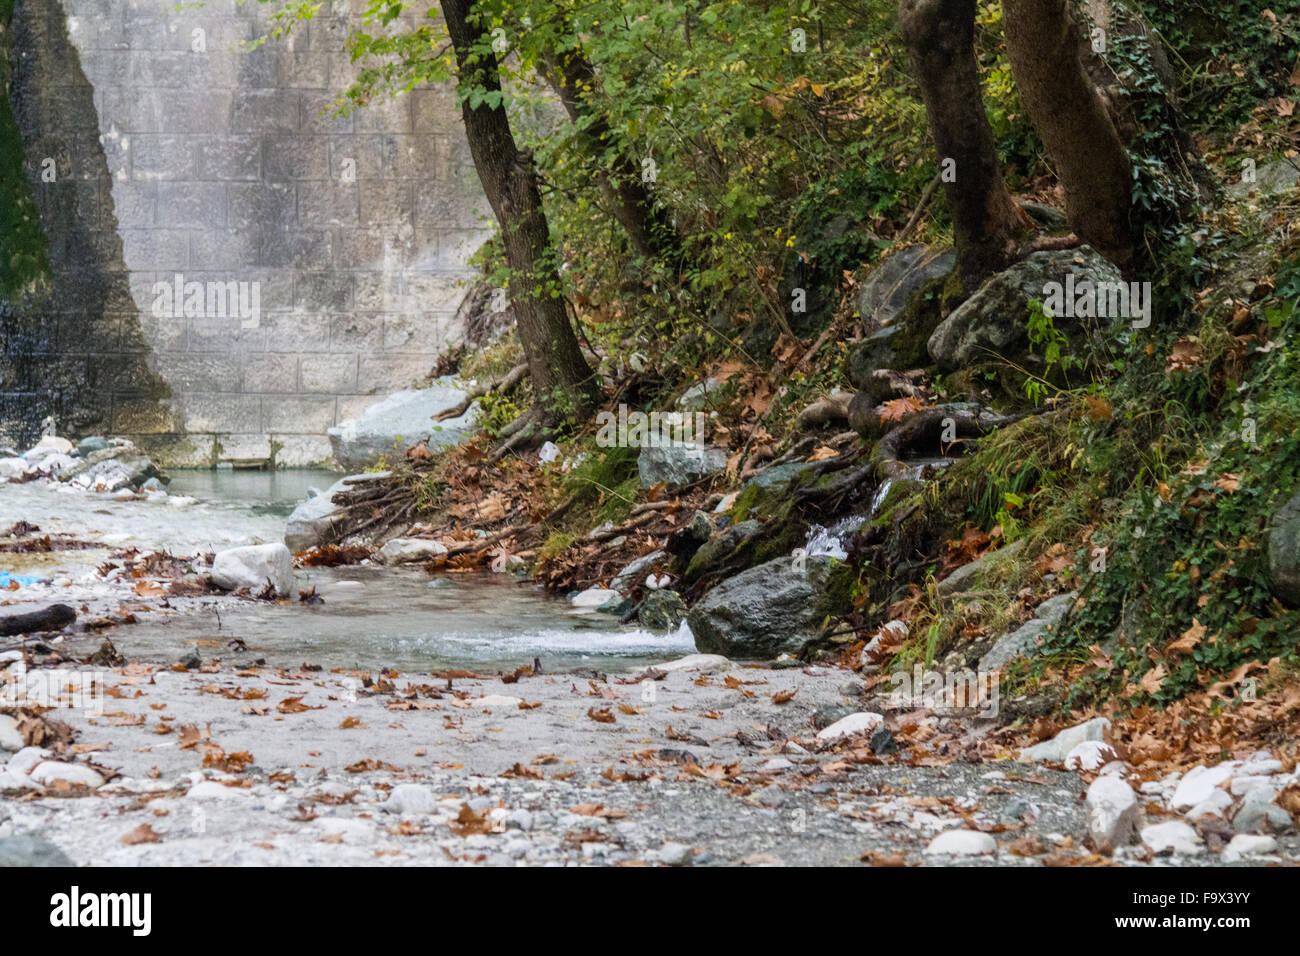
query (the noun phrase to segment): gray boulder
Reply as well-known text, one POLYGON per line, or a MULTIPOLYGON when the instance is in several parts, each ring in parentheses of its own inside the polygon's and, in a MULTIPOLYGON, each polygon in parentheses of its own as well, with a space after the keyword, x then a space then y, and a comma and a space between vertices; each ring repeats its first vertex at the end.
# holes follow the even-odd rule
POLYGON ((448 548, 439 541, 419 538, 397 538, 387 541, 375 556, 382 562, 389 565, 396 565, 419 562, 425 562, 447 553, 448 548))
POLYGON ((797 651, 809 639, 818 634, 822 616, 818 606, 823 595, 831 560, 825 557, 807 557, 804 570, 796 570, 791 557, 782 557, 749 569, 721 583, 696 604, 687 617, 698 651, 742 659, 770 658, 797 651))
POLYGON ((331 542, 337 534, 335 511, 339 508, 331 501, 335 494, 348 488, 351 483, 364 479, 387 477, 388 471, 369 474, 356 474, 347 476, 334 483, 327 490, 300 503, 289 516, 284 537, 285 544, 291 552, 295 553, 331 542))
POLYGON ((234 590, 245 586, 255 593, 261 590, 269 581, 279 596, 291 595, 293 584, 292 554, 282 542, 261 545, 232 548, 216 553, 211 572, 213 584, 225 590, 234 590))
POLYGON ((955 265, 955 254, 951 249, 942 250, 915 243, 901 250, 875 267, 859 286, 857 306, 864 328, 864 333, 869 336, 893 322, 905 308, 911 295, 928 280, 948 274, 955 265))
POLYGON ((638 613, 639 623, 647 629, 657 631, 668 631, 675 630, 687 615, 688 611, 686 604, 677 592, 667 589, 657 589, 649 592, 644 598, 638 613))
POLYGON ((1229 195, 1235 199, 1242 199, 1254 194, 1260 198, 1269 198, 1289 191, 1295 188, 1300 179, 1300 170, 1294 162, 1285 158, 1257 167, 1254 182, 1238 182, 1228 188, 1229 195))
MULTIPOLYGON (((1067 274, 1074 273, 1076 284, 1086 280, 1094 283, 1123 281, 1120 272, 1113 264, 1086 245, 1074 250, 1037 252, 996 275, 945 318, 929 337, 927 348, 932 358, 945 369, 955 369, 988 359, 990 354, 1004 356, 1022 352, 1027 345, 1027 325, 1030 299, 1046 299, 1045 286, 1052 282, 1064 284, 1067 274)), ((1056 317, 1056 327, 1065 333, 1078 324, 1064 317, 1056 317)))
POLYGON ((979 667, 981 671, 990 672, 997 671, 1017 657, 1031 655, 1036 651, 1039 641, 1054 630, 1067 611, 1072 608, 1077 592, 1069 592, 1044 601, 1035 611, 1035 617, 1014 631, 1000 637, 980 660, 979 667))
POLYGON ((84 458, 95 452, 109 448, 110 444, 108 440, 101 436, 90 436, 80 440, 76 447, 77 455, 84 458))
POLYGON ((371 466, 384 457, 400 456, 407 446, 427 437, 429 449, 434 451, 459 444, 472 436, 478 408, 472 405, 462 416, 435 423, 433 416, 460 403, 467 394, 446 378, 426 389, 400 391, 367 408, 360 416, 327 430, 335 459, 346 470, 359 471, 371 466))
POLYGON ((132 445, 114 445, 92 451, 59 470, 57 476, 60 480, 98 491, 113 491, 126 487, 137 489, 151 479, 157 479, 165 485, 170 481, 147 456, 140 455, 132 445))
POLYGON ((662 482, 671 486, 687 484, 700 478, 720 472, 726 467, 727 453, 725 449, 693 442, 662 441, 648 445, 642 449, 638 457, 638 470, 641 488, 648 488, 662 482))
POLYGON ((1273 593, 1282 602, 1292 607, 1300 606, 1300 492, 1285 504, 1272 521, 1267 542, 1268 570, 1273 593))

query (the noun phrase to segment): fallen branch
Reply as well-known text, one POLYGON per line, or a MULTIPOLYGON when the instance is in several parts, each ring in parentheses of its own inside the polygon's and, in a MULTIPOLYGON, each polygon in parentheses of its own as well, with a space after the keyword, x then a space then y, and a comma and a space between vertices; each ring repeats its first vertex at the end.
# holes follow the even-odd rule
POLYGON ((64 604, 55 604, 43 609, 23 614, 0 616, 0 636, 12 636, 37 632, 60 630, 76 621, 76 614, 73 608, 64 604))
POLYGON ((478 385, 469 391, 464 399, 455 406, 444 410, 433 416, 433 420, 440 422, 450 418, 459 417, 465 413, 474 401, 492 392, 507 391, 517 384, 528 370, 528 365, 524 363, 516 366, 503 375, 489 382, 478 385))

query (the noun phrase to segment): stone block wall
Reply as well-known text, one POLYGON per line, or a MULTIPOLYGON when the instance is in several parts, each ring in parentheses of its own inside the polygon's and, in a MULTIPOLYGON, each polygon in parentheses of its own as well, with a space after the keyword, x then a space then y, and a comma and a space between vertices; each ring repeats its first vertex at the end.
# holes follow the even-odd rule
MULTIPOLYGON (((15 101, 36 197, 50 240, 57 286, 23 358, 27 391, 40 391, 64 433, 99 431, 129 435, 172 466, 275 456, 278 465, 304 465, 328 459, 327 428, 427 376, 441 353, 462 339, 455 312, 467 289, 467 258, 490 233, 490 223, 466 144, 453 89, 426 87, 338 118, 327 109, 355 73, 343 46, 348 30, 358 26, 367 0, 327 3, 317 18, 251 51, 245 46, 270 27, 263 4, 213 0, 198 10, 177 10, 175 0, 18 0, 15 101), (241 290, 259 313, 218 314, 212 290, 241 290), (94 275, 101 290, 90 301, 58 292, 79 275, 94 275), (48 157, 58 169, 54 183, 40 176, 48 157), (72 249, 63 237, 81 231, 86 241, 72 249), (166 297, 179 278, 182 303, 166 297)), ((13 384, 0 387, 16 402, 13 384)))

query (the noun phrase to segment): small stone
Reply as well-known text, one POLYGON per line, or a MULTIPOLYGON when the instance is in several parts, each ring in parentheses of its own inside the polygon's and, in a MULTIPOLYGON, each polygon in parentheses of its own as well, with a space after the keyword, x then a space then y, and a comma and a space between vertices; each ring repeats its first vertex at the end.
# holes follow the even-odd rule
POLYGON ((675 842, 666 842, 652 854, 654 861, 666 866, 689 866, 693 864, 694 856, 693 847, 675 842))
POLYGON ((1121 777, 1106 775, 1097 778, 1089 787, 1086 798, 1089 816, 1088 823, 1089 831, 1097 847, 1104 852, 1110 852, 1117 848, 1134 842, 1137 836, 1141 811, 1132 788, 1121 777))
POLYGON ((1260 788, 1249 792, 1243 800, 1242 805, 1233 818, 1233 828, 1239 833, 1252 833, 1267 829, 1280 833, 1290 831, 1293 822, 1287 811, 1273 803, 1273 793, 1268 788, 1260 788))
POLYGON ((890 731, 882 725, 873 732, 869 742, 870 748, 875 755, 880 756, 892 755, 898 751, 898 744, 890 731))
POLYGON ((1096 770, 1111 761, 1118 759, 1118 755, 1112 747, 1103 741, 1093 740, 1087 740, 1075 745, 1066 756, 1064 763, 1066 770, 1087 771, 1096 770))
POLYGON ((760 772, 769 773, 785 771, 793 768, 794 764, 787 759, 780 757, 773 757, 763 764, 759 769, 760 772))
POLYGON ((232 548, 217 553, 214 559, 211 574, 213 584, 228 591, 246 587, 255 594, 262 590, 269 582, 279 596, 291 596, 294 581, 291 552, 282 542, 262 545, 232 548))
POLYGON ((52 761, 44 761, 33 768, 29 775, 32 780, 47 786, 53 785, 57 781, 62 780, 75 786, 86 786, 94 789, 103 785, 104 781, 101 775, 89 767, 78 764, 70 764, 52 761))
POLYGON ((1076 726, 1063 730, 1050 740, 1022 750, 1018 759, 1025 761, 1040 761, 1056 763, 1062 763, 1073 748, 1078 744, 1085 741, 1100 741, 1110 726, 1110 721, 1103 717, 1098 717, 1076 726))
POLYGON ((997 853, 997 844, 993 837, 988 834, 971 830, 958 829, 942 832, 931 841, 924 852, 928 855, 937 855, 972 856, 993 854, 997 853))
POLYGON ((18 730, 16 719, 8 715, 0 714, 0 750, 17 751, 22 749, 24 745, 24 738, 18 730))
POLYGON ((576 608, 598 608, 612 601, 618 601, 623 598, 619 592, 612 590, 593 587, 583 591, 570 598, 571 605, 576 608))
POLYGON ((428 561, 447 553, 448 548, 439 541, 419 538, 397 538, 389 541, 377 552, 376 557, 380 562, 389 565, 397 565, 428 561))
POLYGON ((412 783, 403 783, 394 787, 384 805, 388 812, 401 815, 408 814, 427 814, 433 811, 437 803, 436 796, 428 786, 412 783))
POLYGON ((190 670, 195 670, 201 667, 202 661, 197 649, 191 649, 179 658, 178 663, 182 666, 190 670))
POLYGON ((1144 827, 1141 832, 1142 842, 1157 854, 1169 851, 1177 855, 1198 855, 1205 852, 1201 839, 1195 830, 1187 824, 1180 821, 1171 821, 1144 827))
POLYGON ((879 714, 868 712, 856 712, 840 719, 828 726, 817 734, 817 740, 824 742, 831 742, 861 734, 870 734, 883 724, 884 718, 879 714))
POLYGON ((1276 850, 1277 842, 1272 836, 1260 835, 1238 834, 1227 844, 1222 853, 1222 859, 1226 862, 1235 862, 1244 857, 1270 854, 1276 850))
POLYGON ((1212 767, 1198 766, 1187 772, 1180 781, 1171 799, 1171 806, 1175 809, 1186 809, 1204 802, 1220 784, 1230 779, 1240 763, 1233 761, 1228 761, 1212 767))
POLYGON ((811 720, 813 727, 818 730, 822 730, 850 715, 860 712, 860 707, 848 705, 825 705, 817 708, 812 715, 811 720))

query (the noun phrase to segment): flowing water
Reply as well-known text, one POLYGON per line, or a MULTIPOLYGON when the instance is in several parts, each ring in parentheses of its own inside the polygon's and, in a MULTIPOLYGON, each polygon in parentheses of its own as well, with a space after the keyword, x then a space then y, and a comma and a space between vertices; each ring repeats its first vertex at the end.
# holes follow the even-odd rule
MULTIPOLYGON (((316 588, 325 603, 313 605, 203 598, 175 602, 175 613, 140 615, 140 622, 108 632, 118 649, 132 659, 171 660, 195 645, 203 657, 265 659, 273 665, 292 666, 307 662, 325 667, 393 668, 413 672, 454 668, 489 670, 517 667, 539 657, 545 670, 630 667, 695 651, 688 629, 666 635, 620 626, 607 614, 574 611, 566 600, 549 596, 509 575, 449 574, 433 580, 418 568, 353 567, 304 569, 296 572, 300 589, 316 588), (225 645, 240 639, 249 650, 236 655, 225 645)), ((43 483, 0 485, 0 530, 19 519, 38 525, 46 532, 64 532, 105 547, 37 556, 0 555, 0 569, 73 581, 71 604, 93 593, 93 569, 105 561, 109 548, 163 549, 182 555, 281 540, 287 515, 310 488, 327 488, 335 476, 325 472, 297 471, 268 472, 184 471, 174 473, 168 497, 150 501, 114 501, 111 496, 68 491, 43 483)), ((62 599, 60 588, 42 588, 20 598, 62 599)))

